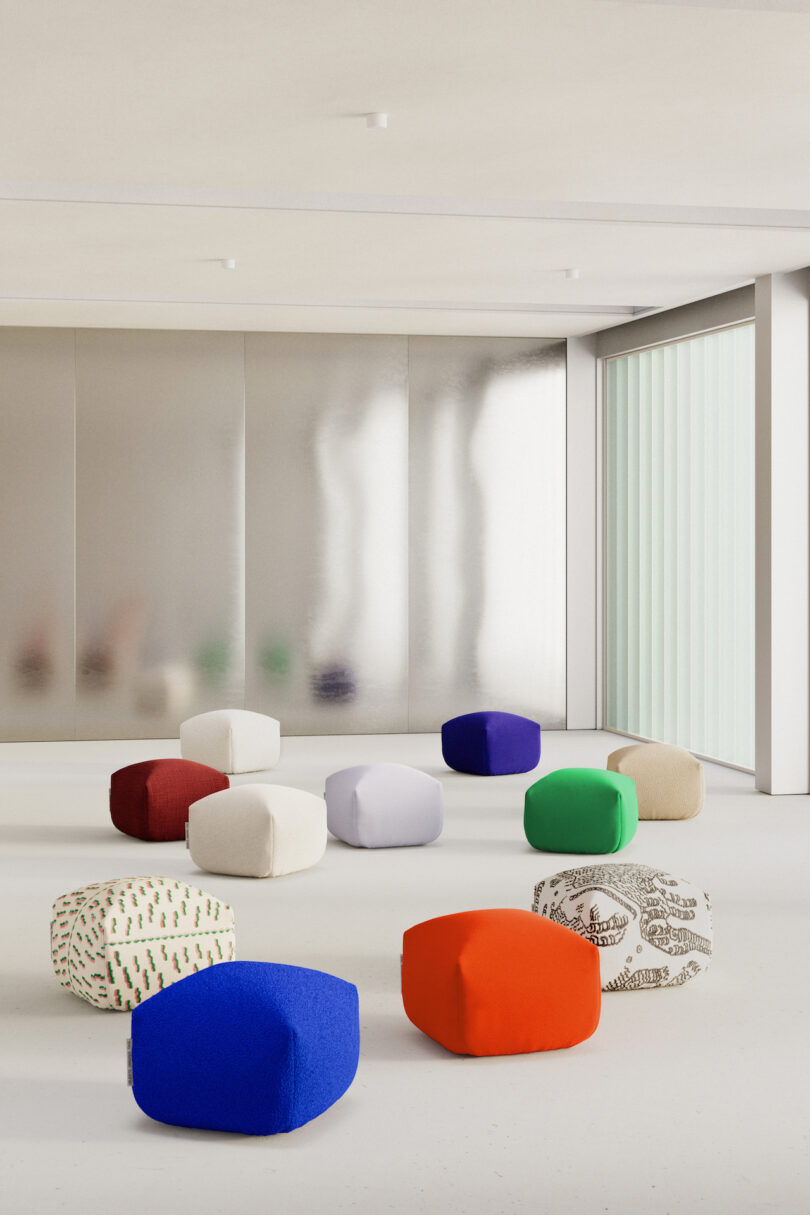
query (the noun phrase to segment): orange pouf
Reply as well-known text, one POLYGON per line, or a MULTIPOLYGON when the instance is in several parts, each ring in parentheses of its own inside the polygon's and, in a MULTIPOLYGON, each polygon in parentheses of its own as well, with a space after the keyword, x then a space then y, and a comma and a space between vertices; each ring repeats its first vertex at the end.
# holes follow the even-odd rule
POLYGON ((519 909, 495 909, 464 912, 431 919, 406 930, 403 941, 402 992, 406 1015, 419 1029, 453 1053, 480 1056, 513 1054, 570 1047, 590 1037, 598 1026, 601 998, 598 948, 573 930, 519 909))

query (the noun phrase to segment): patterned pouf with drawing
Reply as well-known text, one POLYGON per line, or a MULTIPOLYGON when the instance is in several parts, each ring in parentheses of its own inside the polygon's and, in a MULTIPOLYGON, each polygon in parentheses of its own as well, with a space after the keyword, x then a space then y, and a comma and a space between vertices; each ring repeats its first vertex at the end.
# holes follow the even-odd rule
POLYGON ((92 884, 58 897, 53 906, 51 941, 53 967, 60 984, 98 1008, 125 1011, 183 977, 220 962, 231 961, 235 956, 234 917, 229 905, 199 889, 168 877, 133 877, 92 884))
POLYGON ((712 921, 710 897, 696 885, 647 865, 605 863, 562 871, 536 884, 534 892, 533 911, 584 936, 599 948, 602 989, 608 991, 680 986, 709 967, 712 951, 712 921))

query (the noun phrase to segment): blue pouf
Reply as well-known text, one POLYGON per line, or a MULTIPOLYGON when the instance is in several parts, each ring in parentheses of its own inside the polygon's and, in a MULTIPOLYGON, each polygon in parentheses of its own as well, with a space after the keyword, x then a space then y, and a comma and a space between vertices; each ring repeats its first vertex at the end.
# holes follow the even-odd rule
POLYGON ((172 1125, 260 1135, 291 1131, 318 1116, 341 1097, 353 1081, 359 1058, 359 1019, 357 989, 353 984, 319 971, 289 965, 238 961, 207 968, 179 981, 138 1005, 132 1013, 132 1083, 136 1102, 149 1117, 172 1125))
POLYGON ((458 716, 444 723, 441 729, 443 758, 449 767, 462 772, 480 775, 499 775, 531 771, 539 762, 541 751, 541 730, 537 722, 515 714, 495 711, 481 711, 458 716))

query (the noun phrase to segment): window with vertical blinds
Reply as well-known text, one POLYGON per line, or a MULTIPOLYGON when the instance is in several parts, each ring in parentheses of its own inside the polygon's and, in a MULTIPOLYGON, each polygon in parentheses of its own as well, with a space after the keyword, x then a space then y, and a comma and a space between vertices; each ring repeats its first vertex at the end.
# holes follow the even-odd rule
POLYGON ((605 361, 605 530, 604 559, 605 647, 605 726, 640 737, 679 744, 700 754, 749 769, 754 764, 754 325, 746 324, 605 361))

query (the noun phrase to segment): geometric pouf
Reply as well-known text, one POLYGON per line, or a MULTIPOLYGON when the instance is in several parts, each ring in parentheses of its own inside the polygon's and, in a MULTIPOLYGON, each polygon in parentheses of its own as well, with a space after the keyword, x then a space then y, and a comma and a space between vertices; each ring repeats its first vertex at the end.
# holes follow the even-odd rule
POLYGON ((280 726, 277 719, 247 710, 223 709, 197 715, 181 723, 180 730, 181 753, 183 757, 231 774, 263 770, 274 767, 280 757, 280 726))
POLYGON ((377 763, 348 768, 328 776, 325 783, 328 828, 333 836, 355 847, 377 848, 427 844, 436 839, 441 832, 443 823, 443 796, 440 782, 422 771, 397 763, 377 763))
POLYGON ((183 980, 136 1008, 132 1017, 132 1077, 134 1100, 149 1117, 171 1125, 265 1136, 290 1131, 320 1115, 343 1095, 355 1076, 359 1053, 359 1018, 356 986, 332 975, 295 966, 245 961, 214 968, 183 980))
POLYGON ((463 912, 431 919, 406 930, 403 941, 402 992, 406 1015, 424 1033, 454 1053, 478 1056, 515 1054, 569 1047, 589 1037, 598 1025, 601 999, 598 949, 582 937, 568 929, 527 912, 512 908, 463 912))
POLYGON ((553 771, 539 780, 526 791, 524 805, 524 830, 529 843, 541 851, 598 854, 615 852, 624 847, 634 836, 637 828, 638 814, 634 782, 628 777, 600 769, 571 768, 553 771))
POLYGON ((250 877, 275 877, 308 868, 316 864, 324 854, 327 840, 326 807, 322 798, 298 789, 262 783, 236 786, 204 798, 191 805, 189 812, 188 844, 192 859, 200 868, 216 873, 250 877))
POLYGON ((515 714, 495 711, 482 711, 461 715, 446 722, 441 726, 442 754, 448 766, 458 771, 478 775, 500 775, 530 771, 538 765, 541 752, 541 731, 538 722, 515 714))
POLYGON ((113 824, 123 833, 143 840, 164 841, 184 839, 189 805, 200 798, 229 787, 228 777, 216 769, 189 760, 166 758, 145 761, 127 766, 112 773, 110 787, 110 813, 113 824))
POLYGON ((615 864, 607 863, 563 871, 535 885, 533 911, 580 934, 599 948, 603 990, 611 991, 680 986, 707 968, 712 954, 712 920, 710 898, 700 887, 655 868, 638 864, 615 864))
POLYGON ((688 819, 697 815, 703 808, 705 789, 703 765, 689 752, 678 746, 660 743, 640 743, 621 748, 608 755, 607 769, 625 775, 636 781, 639 820, 659 820, 688 819))
POLYGON ((229 905, 201 890, 168 877, 132 877, 91 884, 57 898, 53 906, 51 941, 53 968, 61 984, 99 1009, 127 1010, 185 976, 235 957, 234 916, 229 905))

